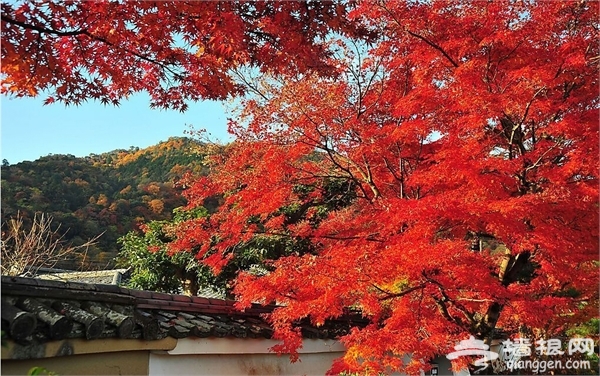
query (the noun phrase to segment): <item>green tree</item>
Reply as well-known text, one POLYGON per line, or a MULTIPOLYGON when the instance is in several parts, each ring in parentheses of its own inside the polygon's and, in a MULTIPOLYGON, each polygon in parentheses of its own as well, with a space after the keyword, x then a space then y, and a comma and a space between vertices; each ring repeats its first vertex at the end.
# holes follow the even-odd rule
POLYGON ((187 293, 191 295, 196 295, 200 287, 206 286, 212 275, 209 268, 200 264, 191 253, 183 252, 169 254, 166 249, 166 245, 174 239, 174 225, 185 219, 201 218, 208 214, 203 207, 187 212, 178 207, 174 212, 174 219, 170 221, 151 221, 142 226, 143 234, 131 230, 124 236, 118 239, 121 249, 117 258, 117 265, 131 268, 131 278, 128 284, 132 288, 173 293, 187 293))
MULTIPOLYGON (((142 233, 131 231, 117 241, 122 246, 117 259, 117 264, 122 267, 131 268, 131 278, 127 285, 132 288, 173 293, 186 293, 195 296, 200 289, 210 289, 231 296, 232 281, 242 270, 259 276, 266 273, 272 269, 267 261, 286 256, 310 253, 313 251, 311 244, 304 239, 297 238, 257 235, 245 240, 241 240, 230 249, 230 258, 219 273, 215 274, 211 268, 204 264, 205 259, 197 259, 195 255, 197 249, 192 249, 188 252, 173 252, 168 250, 170 243, 176 239, 175 228, 183 222, 197 220, 197 224, 201 226, 201 221, 208 218, 208 210, 202 206, 192 209, 176 208, 173 212, 173 220, 151 221, 142 225, 142 233)), ((308 206, 302 207, 292 206, 280 209, 294 222, 304 219, 308 206)), ((332 193, 332 200, 327 205, 317 203, 311 206, 324 215, 330 209, 330 205, 340 205, 332 193)), ((327 186, 328 190, 340 189, 340 185, 332 183, 327 186)), ((210 258, 212 254, 207 254, 204 258, 210 258)))

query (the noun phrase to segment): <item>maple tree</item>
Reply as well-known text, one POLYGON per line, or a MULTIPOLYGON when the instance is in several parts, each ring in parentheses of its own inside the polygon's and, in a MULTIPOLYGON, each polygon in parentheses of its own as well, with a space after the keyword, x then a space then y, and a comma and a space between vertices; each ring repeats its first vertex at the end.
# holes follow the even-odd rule
POLYGON ((182 225, 174 249, 183 250, 202 247, 198 255, 217 270, 234 257, 236 244, 259 234, 304 239, 314 245, 309 251, 273 260, 268 275, 240 274, 235 289, 243 307, 253 301, 276 302, 283 305, 270 316, 282 344, 277 350, 293 352, 301 342, 293 321, 309 316, 315 325, 343 314, 348 307, 359 309, 373 323, 343 338, 348 353, 334 365, 330 372, 386 372, 396 369, 416 374, 431 358, 451 352, 455 343, 472 335, 490 342, 499 328, 511 336, 526 328, 547 336, 558 334, 568 325, 597 315, 598 263, 598 81, 597 8, 585 2, 378 2, 363 2, 355 12, 381 31, 382 39, 373 46, 344 39, 331 43, 343 78, 329 79, 309 74, 296 77, 263 77, 249 86, 256 96, 244 101, 239 118, 229 124, 238 140, 226 158, 216 159, 216 172, 200 180, 186 193, 193 207, 210 195, 224 194, 224 203, 214 215, 182 225), (327 211, 317 209, 328 200, 323 183, 333 179, 344 183, 346 204, 327 211), (402 363, 403 354, 412 354, 411 362, 402 363))
MULTIPOLYGON (((217 12, 195 23, 187 19, 175 25, 176 15, 196 7, 183 5, 99 2, 91 18, 105 26, 101 39, 115 34, 122 48, 83 34, 86 58, 65 58, 60 65, 95 69, 104 80, 90 90, 86 76, 71 82, 64 71, 39 72, 39 83, 30 80, 33 70, 23 72, 17 58, 39 59, 25 47, 35 44, 33 36, 21 43, 22 23, 42 17, 32 9, 18 13, 3 5, 3 24, 15 42, 1 52, 15 63, 3 69, 5 90, 28 96, 50 86, 71 96, 59 99, 76 102, 80 97, 121 98, 133 91, 148 90, 156 105, 184 108, 185 99, 216 98, 245 92, 236 121, 229 122, 237 141, 212 160, 214 170, 209 176, 185 182, 190 207, 199 208, 208 198, 222 197, 221 204, 210 216, 180 222, 170 251, 198 251, 195 256, 218 272, 234 260, 240 244, 259 237, 287 238, 305 245, 266 261, 268 273, 241 272, 234 283, 240 309, 255 301, 281 304, 269 317, 282 344, 275 349, 295 353, 302 340, 294 322, 308 317, 316 326, 356 308, 372 323, 342 338, 349 351, 332 366, 331 373, 405 371, 412 374, 427 368, 427 360, 451 351, 455 343, 472 335, 490 342, 498 328, 512 336, 525 328, 550 337, 597 314, 598 294, 598 43, 598 8, 587 2, 362 1, 347 7, 289 2, 202 4, 217 12), (220 24, 213 32, 223 37, 200 47, 192 54, 173 48, 175 31, 196 47, 203 29, 220 24), (163 82, 169 71, 130 52, 144 46, 153 60, 174 63, 186 73, 168 90, 163 82), (259 79, 232 79, 241 65, 263 69, 259 79), (279 45, 242 37, 269 27, 279 45), (128 15, 128 21, 104 22, 116 10, 128 15), (157 42, 142 30, 161 31, 157 42), (360 40, 368 29, 379 39, 360 40)), ((90 6, 70 5, 49 11, 65 14, 83 12, 90 6)), ((44 48, 58 50, 66 41, 42 30, 42 40, 61 42, 44 48)))
POLYGON ((209 99, 225 99, 228 95, 242 93, 244 89, 236 80, 235 69, 246 65, 265 71, 300 73, 316 69, 326 76, 333 69, 324 63, 328 52, 322 41, 331 30, 359 34, 363 32, 345 21, 346 8, 330 1, 308 2, 278 2, 180 1, 174 2, 154 1, 95 1, 91 2, 38 0, 16 3, 2 3, 2 92, 20 96, 33 96, 45 91, 49 94, 46 103, 57 101, 76 105, 92 97, 106 104, 115 104, 134 93, 145 91, 151 95, 151 106, 186 110, 188 100, 209 99))

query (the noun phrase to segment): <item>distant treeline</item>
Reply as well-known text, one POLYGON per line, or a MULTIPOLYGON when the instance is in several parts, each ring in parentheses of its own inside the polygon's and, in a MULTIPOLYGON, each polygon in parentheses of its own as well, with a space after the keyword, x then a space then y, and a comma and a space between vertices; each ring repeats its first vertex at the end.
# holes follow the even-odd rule
POLYGON ((49 155, 32 162, 23 162, 11 165, 5 159, 1 167, 1 219, 3 224, 20 212, 27 223, 37 211, 53 216, 55 225, 60 225, 65 241, 78 245, 103 233, 96 246, 73 267, 101 268, 113 266, 118 249, 117 239, 137 227, 140 222, 171 219, 173 209, 186 203, 176 182, 187 172, 197 175, 207 173, 203 161, 207 149, 202 143, 183 137, 174 137, 166 141, 144 149, 132 147, 128 150, 117 150, 98 155, 94 154, 81 158, 70 155, 49 155))

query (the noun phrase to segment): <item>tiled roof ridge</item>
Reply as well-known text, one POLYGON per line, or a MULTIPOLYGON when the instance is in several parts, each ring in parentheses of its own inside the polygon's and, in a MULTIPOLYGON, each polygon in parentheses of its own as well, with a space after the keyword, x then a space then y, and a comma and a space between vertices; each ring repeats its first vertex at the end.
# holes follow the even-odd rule
MULTIPOLYGON (((24 352, 16 356, 37 357, 27 351, 35 349, 35 344, 66 338, 85 338, 89 340, 100 338, 132 338, 150 340, 161 339, 166 337, 181 338, 192 336, 200 337, 272 338, 273 329, 264 315, 273 311, 275 305, 262 306, 257 304, 241 311, 234 307, 235 301, 130 289, 112 285, 37 279, 33 278, 2 276, 2 321, 7 324, 9 337, 17 342, 24 352)), ((368 325, 369 320, 356 311, 347 310, 342 316, 328 320, 316 328, 308 317, 293 323, 306 338, 336 339, 348 333, 352 327, 368 325)))
MULTIPOLYGON (((38 273, 35 278, 44 279, 51 276, 60 277, 67 276, 80 276, 93 275, 91 276, 99 275, 104 276, 113 274, 117 272, 122 273, 126 273, 130 268, 119 268, 117 269, 99 270, 83 271, 79 271, 63 270, 48 272, 42 274, 38 273)), ((54 278, 59 279, 61 278, 54 278)))
POLYGON ((217 299, 132 289, 110 284, 89 283, 55 280, 40 279, 28 277, 1 276, 2 295, 14 293, 25 296, 49 298, 58 298, 76 300, 91 300, 119 304, 129 304, 144 309, 151 309, 191 311, 199 311, 213 313, 234 314, 258 314, 271 312, 277 306, 273 305, 263 305, 254 304, 241 312, 234 307, 236 301, 227 299, 217 299))

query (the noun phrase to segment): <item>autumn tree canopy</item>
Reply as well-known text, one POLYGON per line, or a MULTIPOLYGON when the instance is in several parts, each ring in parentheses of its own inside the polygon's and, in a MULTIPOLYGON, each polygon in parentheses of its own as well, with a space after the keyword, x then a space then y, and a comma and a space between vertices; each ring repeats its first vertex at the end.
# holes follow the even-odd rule
POLYGON ((237 244, 259 237, 287 237, 310 244, 291 254, 268 261, 269 273, 240 273, 235 288, 242 308, 255 300, 282 305, 271 316, 276 338, 284 340, 277 350, 294 352, 301 343, 294 321, 308 317, 316 326, 353 308, 362 311, 372 324, 342 338, 349 350, 330 371, 388 371, 394 369, 417 373, 430 358, 450 352, 455 343, 472 335, 489 341, 499 329, 510 335, 525 330, 548 338, 597 313, 598 289, 598 8, 587 2, 363 1, 343 8, 324 3, 183 4, 87 3, 100 8, 80 16, 88 4, 17 10, 3 5, 2 24, 11 39, 1 52, 14 62, 2 70, 6 79, 3 88, 19 95, 33 95, 40 89, 51 88, 65 100, 78 100, 73 95, 121 98, 132 91, 149 90, 156 105, 182 107, 183 100, 247 93, 229 130, 238 138, 227 154, 213 158, 214 174, 192 182, 186 194, 192 208, 202 205, 208 197, 223 196, 221 207, 207 217, 181 222, 172 251, 199 250, 196 256, 218 271, 234 258, 237 244), (155 61, 184 67, 184 78, 167 88, 165 68, 127 51, 147 51, 155 61), (259 79, 243 81, 243 89, 230 80, 239 63, 265 69, 259 79), (39 28, 86 31, 120 40, 108 43, 85 34, 62 36, 39 28), (163 55, 165 51, 175 52, 178 35, 198 48, 195 54, 163 55), (46 13, 73 14, 67 25, 42 21, 46 13), (69 66, 90 70, 101 80, 87 88, 91 75, 85 72, 71 80, 69 66), (31 67, 39 58, 56 59, 52 69, 31 67), (248 37, 265 31, 280 42, 275 44, 248 37), (180 14, 198 14, 206 7, 202 22, 180 14), (204 35, 226 37, 201 44, 204 35), (360 39, 367 29, 379 39, 360 39), (63 46, 77 55, 61 55, 63 46), (412 355, 410 363, 401 362, 404 354, 412 355))
POLYGON ((354 35, 365 33, 348 22, 345 8, 328 1, 307 2, 157 1, 96 1, 92 2, 35 0, 13 4, 2 2, 2 92, 20 96, 34 96, 41 92, 47 95, 46 103, 57 101, 76 105, 90 97, 112 105, 137 92, 149 92, 154 107, 186 110, 188 100, 223 99, 232 94, 241 94, 245 89, 236 81, 235 68, 250 66, 265 72, 297 74, 316 69, 325 75, 331 75, 333 67, 328 65, 328 51, 324 42, 325 36, 332 31, 354 35))

